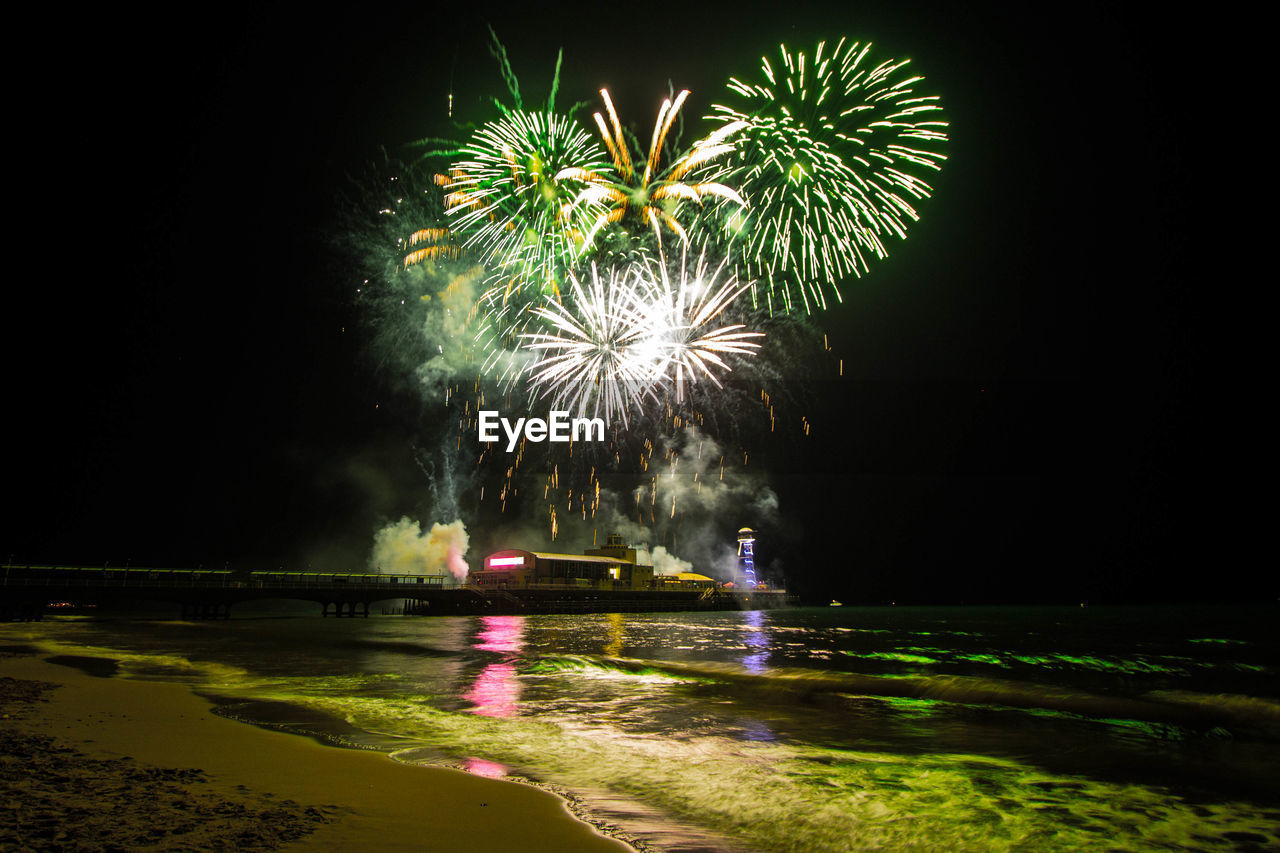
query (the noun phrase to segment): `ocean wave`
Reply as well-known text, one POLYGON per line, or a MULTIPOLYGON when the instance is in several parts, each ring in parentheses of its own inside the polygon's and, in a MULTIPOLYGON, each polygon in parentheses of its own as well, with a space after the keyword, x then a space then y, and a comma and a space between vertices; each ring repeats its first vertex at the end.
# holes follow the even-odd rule
POLYGON ((393 640, 356 638, 347 640, 350 645, 363 649, 375 651, 403 654, 412 657, 457 657, 462 653, 456 650, 444 649, 421 643, 393 640))
POLYGON ((682 738, 660 738, 588 723, 579 716, 494 718, 440 710, 413 698, 334 697, 298 697, 358 725, 438 744, 464 762, 467 755, 499 763, 512 772, 575 790, 607 790, 638 798, 663 815, 709 828, 755 851, 821 853, 853 849, 1042 850, 1116 849, 1131 850, 1169 849, 1216 836, 1226 848, 1229 838, 1243 833, 1269 841, 1272 828, 1263 810, 1244 802, 1190 806, 1156 788, 1053 773, 1010 759, 973 754, 946 753, 905 755, 780 742, 754 742, 692 733, 682 738))
POLYGON ((882 697, 923 699, 958 704, 1058 711, 1098 719, 1116 718, 1181 725, 1200 732, 1218 728, 1234 729, 1257 736, 1280 739, 1280 703, 1255 697, 1202 694, 1189 691, 1154 691, 1132 697, 1098 694, 1044 684, 959 675, 876 675, 801 668, 776 668, 753 673, 734 663, 691 663, 610 657, 600 659, 600 666, 649 673, 661 672, 673 676, 722 682, 765 692, 796 694, 836 693, 882 697))

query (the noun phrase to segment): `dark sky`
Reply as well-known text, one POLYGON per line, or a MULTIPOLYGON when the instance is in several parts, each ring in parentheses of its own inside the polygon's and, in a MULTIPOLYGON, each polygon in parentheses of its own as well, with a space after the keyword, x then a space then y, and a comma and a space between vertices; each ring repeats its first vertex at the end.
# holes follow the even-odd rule
POLYGON ((1267 598, 1223 550, 1232 515, 1215 481, 1214 433, 1198 392, 1206 378, 1192 295, 1212 273, 1196 247, 1199 228, 1184 110, 1208 97, 1208 81, 1187 61, 1185 24, 1108 4, 990 6, 891 2, 840 4, 841 11, 795 2, 761 16, 738 6, 544 7, 389 5, 333 12, 274 4, 173 20, 128 11, 71 16, 39 30, 51 67, 30 67, 20 95, 24 156, 11 160, 32 227, 9 247, 21 257, 8 304, 6 512, 0 546, 19 561, 248 566, 313 563, 325 568, 357 568, 377 521, 420 507, 424 487, 405 450, 407 413, 381 406, 395 382, 368 365, 348 268, 332 248, 339 199, 363 164, 407 141, 438 131, 451 78, 459 114, 502 85, 485 46, 487 20, 505 41, 524 89, 541 98, 560 46, 566 51, 561 98, 590 100, 606 84, 624 115, 651 117, 669 81, 694 90, 693 109, 704 107, 729 73, 750 74, 765 50, 847 34, 872 40, 888 54, 908 55, 944 100, 952 126, 951 158, 910 240, 821 320, 845 365, 844 379, 822 389, 813 420, 831 438, 769 459, 785 520, 759 553, 785 564, 793 585, 811 597, 874 601, 1267 598))

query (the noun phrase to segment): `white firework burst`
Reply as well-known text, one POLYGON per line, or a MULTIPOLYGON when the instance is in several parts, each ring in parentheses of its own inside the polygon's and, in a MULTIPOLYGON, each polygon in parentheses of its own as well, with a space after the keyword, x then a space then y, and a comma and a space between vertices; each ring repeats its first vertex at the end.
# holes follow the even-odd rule
POLYGON ((585 286, 570 272, 570 304, 552 298, 531 312, 547 323, 554 333, 521 333, 522 348, 541 357, 526 369, 531 389, 539 399, 550 396, 553 408, 572 407, 581 415, 603 416, 609 422, 618 413, 626 424, 628 409, 653 393, 653 370, 646 358, 644 341, 649 335, 635 269, 610 272, 607 284, 603 283, 593 262, 589 286, 585 286))
POLYGON ((654 276, 650 270, 648 298, 645 307, 652 332, 651 345, 654 351, 654 374, 660 380, 674 381, 676 402, 683 402, 685 381, 696 382, 701 375, 717 386, 722 386, 715 370, 732 371, 723 357, 733 355, 751 356, 759 349, 764 333, 749 331, 740 323, 710 328, 714 321, 744 292, 750 288, 750 283, 740 284, 732 273, 717 288, 717 280, 726 267, 724 262, 709 274, 704 254, 698 257, 690 278, 686 252, 681 254, 679 281, 673 284, 665 264, 658 264, 659 275, 654 276))
POLYGON ((647 266, 635 265, 611 272, 606 283, 592 264, 590 284, 585 286, 571 274, 570 301, 549 300, 533 312, 552 331, 521 334, 521 348, 538 356, 524 371, 537 398, 551 397, 553 408, 567 407, 611 421, 616 414, 627 424, 629 411, 642 408, 646 400, 661 404, 669 391, 677 404, 684 401, 686 383, 705 378, 720 387, 719 374, 731 371, 730 357, 755 355, 765 334, 748 330, 741 322, 717 326, 716 321, 751 284, 740 284, 732 274, 718 284, 724 264, 709 273, 703 256, 690 268, 682 254, 677 280, 668 273, 665 263, 647 266))

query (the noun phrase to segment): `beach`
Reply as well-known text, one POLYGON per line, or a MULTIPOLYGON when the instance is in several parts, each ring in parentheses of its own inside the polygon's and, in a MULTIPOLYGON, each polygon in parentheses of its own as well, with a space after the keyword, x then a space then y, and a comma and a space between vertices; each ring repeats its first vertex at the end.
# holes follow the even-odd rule
POLYGON ((325 618, 315 615, 244 615, 219 622, 66 615, 0 626, 0 673, 5 719, 0 849, 627 850, 669 853, 848 853, 869 850, 1023 851, 1277 849, 1280 706, 1274 612, 1268 608, 824 608, 743 612, 325 618))
POLYGON ((561 797, 532 786, 485 778, 452 769, 403 765, 381 753, 330 747, 300 735, 268 730, 214 715, 210 703, 186 685, 100 677, 29 654, 10 651, 0 657, 0 713, 3 717, 0 763, 0 849, 210 849, 508 851, 516 849, 591 853, 632 849, 574 817, 561 797))

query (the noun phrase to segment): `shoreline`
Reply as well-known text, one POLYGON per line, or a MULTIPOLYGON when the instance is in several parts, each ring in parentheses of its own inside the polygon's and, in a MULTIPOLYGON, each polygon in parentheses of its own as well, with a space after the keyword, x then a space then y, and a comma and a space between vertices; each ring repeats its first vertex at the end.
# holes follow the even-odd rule
MULTIPOLYGON (((563 851, 563 853, 634 853, 635 847, 607 836, 576 816, 569 800, 532 783, 488 779, 453 768, 402 763, 384 753, 326 745, 302 734, 269 729, 214 713, 214 704, 187 685, 91 675, 70 663, 51 663, 37 650, 9 649, 0 655, 0 684, 20 690, 31 682, 57 685, 35 695, 24 704, 5 703, 3 721, 9 735, 22 739, 10 752, 27 751, 25 762, 33 772, 24 776, 22 755, 4 755, 9 766, 4 782, 16 833, 24 827, 47 827, 51 834, 33 836, 49 845, 113 845, 95 832, 90 815, 104 804, 134 799, 142 774, 160 785, 134 815, 115 811, 110 817, 147 825, 122 828, 137 831, 136 839, 122 846, 190 849, 205 843, 290 851, 341 849, 506 852, 513 849, 563 851), (244 835, 196 839, 213 825, 244 835), (37 790, 42 783, 60 786, 56 791, 37 790), (59 755, 63 762, 52 769, 46 762, 59 755)), ((24 843, 38 849, 41 841, 24 843)))

